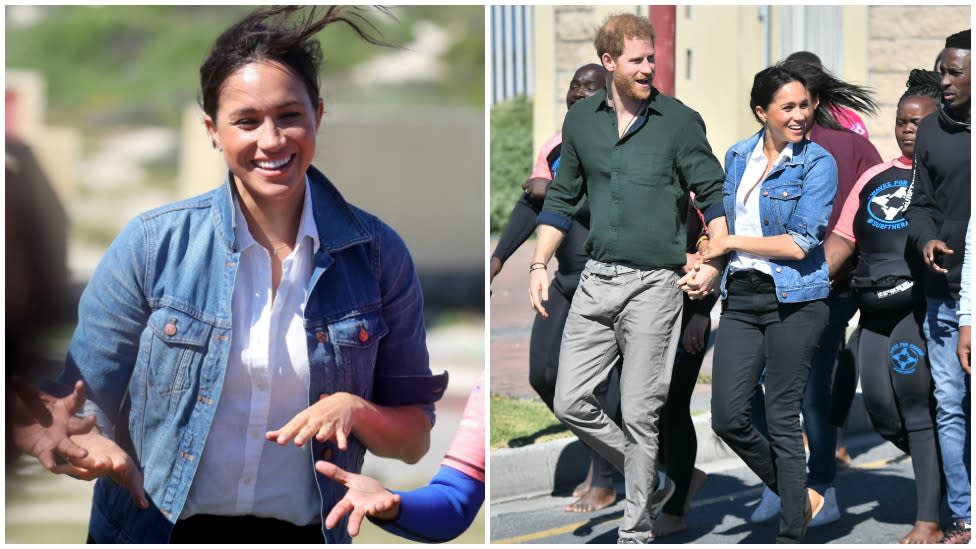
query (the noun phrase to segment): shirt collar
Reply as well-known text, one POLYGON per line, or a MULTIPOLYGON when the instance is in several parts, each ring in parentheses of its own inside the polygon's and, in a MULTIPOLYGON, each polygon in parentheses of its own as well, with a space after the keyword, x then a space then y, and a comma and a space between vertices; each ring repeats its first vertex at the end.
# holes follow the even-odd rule
MULTIPOLYGON (((788 143, 786 146, 773 163, 771 169, 788 162, 792 160, 794 155, 794 143, 788 143)), ((763 146, 764 146, 763 134, 760 136, 750 155, 749 160, 751 162, 766 159, 763 146)))
MULTIPOLYGON (((307 175, 303 178, 305 189, 300 223, 296 237, 295 246, 306 237, 312 237, 313 251, 319 249, 319 240, 317 228, 313 214, 309 179, 307 175)), ((241 251, 258 244, 249 230, 241 207, 239 197, 235 196, 234 204, 235 212, 235 234, 239 249, 241 251)))

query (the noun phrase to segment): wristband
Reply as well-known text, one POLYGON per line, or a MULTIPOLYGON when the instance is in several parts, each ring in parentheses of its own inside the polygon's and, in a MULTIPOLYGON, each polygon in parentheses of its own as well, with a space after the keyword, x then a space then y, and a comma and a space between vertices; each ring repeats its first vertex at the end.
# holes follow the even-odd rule
POLYGON ((545 270, 547 269, 547 265, 545 263, 537 262, 535 263, 530 264, 529 271, 531 272, 535 270, 545 270))

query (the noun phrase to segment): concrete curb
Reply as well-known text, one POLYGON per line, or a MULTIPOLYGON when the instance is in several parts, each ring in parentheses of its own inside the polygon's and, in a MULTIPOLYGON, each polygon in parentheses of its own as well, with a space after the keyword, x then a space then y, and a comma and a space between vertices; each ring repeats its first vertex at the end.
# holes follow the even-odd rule
MULTIPOLYGON (((585 476, 589 457, 582 444, 574 436, 563 439, 519 448, 493 450, 490 454, 490 502, 502 502, 553 493, 556 489, 567 488, 581 480, 585 476)), ((698 444, 697 464, 738 458, 714 433, 711 428, 710 412, 693 417, 698 444)), ((850 436, 874 431, 859 391, 851 405, 846 432, 850 436)))

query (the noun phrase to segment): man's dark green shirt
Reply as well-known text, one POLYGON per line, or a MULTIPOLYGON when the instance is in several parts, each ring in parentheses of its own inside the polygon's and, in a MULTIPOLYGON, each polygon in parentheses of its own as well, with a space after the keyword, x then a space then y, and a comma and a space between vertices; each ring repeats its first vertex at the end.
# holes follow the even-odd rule
POLYGON ((695 193, 695 206, 705 214, 706 222, 723 215, 722 190, 725 175, 706 138, 704 122, 698 113, 679 102, 652 89, 652 94, 624 137, 618 139, 616 113, 608 104, 605 90, 575 104, 564 118, 560 164, 537 221, 567 231, 578 204, 585 198, 589 200, 591 215, 586 251, 592 259, 644 269, 677 267, 686 264, 688 199, 689 190, 695 193))

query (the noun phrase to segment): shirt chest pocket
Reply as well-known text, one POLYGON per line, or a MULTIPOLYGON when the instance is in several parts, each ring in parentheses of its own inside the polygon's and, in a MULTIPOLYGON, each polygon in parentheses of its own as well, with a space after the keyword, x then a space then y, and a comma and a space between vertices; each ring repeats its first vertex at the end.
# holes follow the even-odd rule
POLYGON ((768 209, 768 215, 764 216, 764 225, 766 221, 771 216, 779 226, 786 226, 795 212, 803 191, 802 183, 794 181, 787 181, 766 187, 762 191, 762 197, 768 209))
POLYGON ((623 167, 622 171, 626 181, 643 186, 660 186, 669 185, 674 179, 674 168, 671 156, 652 151, 643 151, 624 156, 621 163, 623 167))
POLYGON ((148 324, 149 332, 149 344, 146 356, 148 376, 147 380, 148 386, 161 396, 179 394, 191 387, 193 381, 199 374, 199 369, 207 349, 213 326, 209 323, 176 309, 164 307, 153 312, 150 316, 148 324))
POLYGON ((371 396, 376 359, 381 338, 388 334, 389 330, 379 312, 371 312, 346 318, 328 325, 328 333, 334 353, 335 374, 333 391, 345 391, 367 399, 371 396))

